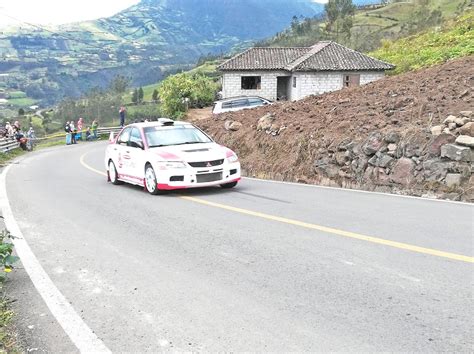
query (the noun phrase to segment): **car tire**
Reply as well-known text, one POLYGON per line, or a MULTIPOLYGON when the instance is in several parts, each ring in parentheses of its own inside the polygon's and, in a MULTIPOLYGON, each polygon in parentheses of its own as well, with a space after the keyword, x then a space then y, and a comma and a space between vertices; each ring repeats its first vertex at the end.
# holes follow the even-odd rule
POLYGON ((145 188, 147 192, 153 195, 156 195, 163 194, 163 191, 159 190, 157 184, 157 180, 155 172, 153 168, 149 163, 145 167, 145 188))
POLYGON ((114 164, 112 160, 110 160, 108 165, 109 167, 107 172, 109 181, 113 184, 116 185, 122 184, 122 183, 118 178, 118 174, 114 164))
POLYGON ((220 185, 222 188, 229 189, 235 187, 238 183, 239 182, 236 181, 232 182, 220 185))

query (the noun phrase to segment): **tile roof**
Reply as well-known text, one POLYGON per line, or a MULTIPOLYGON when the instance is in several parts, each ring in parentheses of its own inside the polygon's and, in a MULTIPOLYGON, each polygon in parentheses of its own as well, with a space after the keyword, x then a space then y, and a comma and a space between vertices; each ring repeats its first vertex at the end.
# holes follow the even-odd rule
POLYGON ((252 48, 228 60, 219 66, 219 70, 226 71, 253 70, 276 70, 297 71, 340 71, 351 70, 389 70, 395 68, 391 64, 381 61, 331 41, 321 41, 311 47, 287 48, 252 48))
POLYGON ((242 53, 237 55, 223 63, 219 67, 220 70, 284 70, 291 63, 311 50, 311 47, 276 48, 266 47, 258 47, 256 48, 251 48, 242 53))

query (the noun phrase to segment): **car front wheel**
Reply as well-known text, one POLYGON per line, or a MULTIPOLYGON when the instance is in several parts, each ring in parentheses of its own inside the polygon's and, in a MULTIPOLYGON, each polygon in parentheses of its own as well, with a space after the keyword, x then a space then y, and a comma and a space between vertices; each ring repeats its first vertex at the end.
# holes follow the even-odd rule
POLYGON ((157 195, 161 193, 157 186, 157 180, 156 175, 152 166, 151 165, 147 165, 145 169, 145 185, 146 189, 149 193, 153 195, 157 195))

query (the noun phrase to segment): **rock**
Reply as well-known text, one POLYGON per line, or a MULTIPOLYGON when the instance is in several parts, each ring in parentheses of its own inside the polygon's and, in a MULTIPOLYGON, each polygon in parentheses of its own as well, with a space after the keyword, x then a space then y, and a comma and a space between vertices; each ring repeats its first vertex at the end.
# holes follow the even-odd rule
POLYGON ((464 135, 473 136, 474 136, 474 122, 469 122, 467 123, 459 129, 460 134, 464 135))
POLYGON ((340 166, 344 166, 347 160, 347 158, 345 152, 340 151, 336 153, 335 156, 336 163, 340 166))
POLYGON ((463 126, 468 123, 472 121, 471 120, 470 118, 463 117, 462 119, 461 117, 462 125, 463 126))
POLYGON ((463 126, 464 124, 464 120, 461 118, 459 117, 455 119, 454 123, 458 126, 463 126))
POLYGON ((430 130, 432 135, 433 135, 437 136, 441 134, 444 128, 445 128, 444 125, 436 125, 438 126, 433 126, 430 130))
POLYGON ((388 167, 394 159, 391 157, 387 155, 384 155, 380 157, 378 161, 378 166, 384 168, 388 167))
POLYGON ((330 163, 328 158, 322 158, 324 159, 317 160, 314 165, 315 167, 315 172, 322 175, 326 176, 329 178, 334 178, 338 176, 339 170, 339 168, 333 164, 330 163))
POLYGON ((242 127, 242 123, 235 121, 231 123, 229 127, 229 130, 233 131, 237 131, 242 127))
POLYGON ((448 134, 452 133, 450 132, 452 131, 448 128, 445 128, 443 131, 443 133, 448 134))
POLYGON ((393 152, 397 150, 397 145, 393 143, 390 143, 387 147, 387 148, 389 152, 393 152))
POLYGON ((369 136, 366 142, 362 145, 362 150, 367 156, 371 156, 375 154, 383 145, 383 137, 381 133, 379 132, 374 132, 369 135, 369 136))
POLYGON ((231 120, 226 120, 224 123, 224 127, 226 130, 230 130, 231 125, 235 122, 231 120))
POLYGON ((460 146, 452 144, 446 144, 441 147, 441 157, 445 157, 451 160, 456 161, 461 161, 470 162, 471 160, 471 149, 468 147, 460 146))
POLYGON ((395 164, 393 168, 392 175, 390 176, 390 180, 395 183, 400 184, 406 186, 410 184, 413 180, 414 176, 413 175, 415 164, 411 159, 405 158, 400 158, 395 164))
POLYGON ((368 164, 372 166, 379 166, 377 165, 378 159, 379 158, 375 155, 373 156, 368 160, 368 164))
POLYGON ((451 131, 457 128, 458 125, 455 123, 448 123, 448 129, 451 131))
POLYGON ((351 166, 352 171, 353 171, 357 174, 361 175, 363 171, 364 172, 368 165, 368 159, 364 157, 360 157, 352 161, 351 166))
POLYGON ((432 159, 424 162, 422 166, 423 166, 423 175, 427 181, 438 181, 443 179, 447 176, 448 171, 452 164, 452 162, 445 162, 438 159, 432 159))
POLYGON ((396 132, 391 132, 387 134, 384 139, 386 143, 395 143, 395 144, 399 142, 400 140, 400 134, 396 132))
POLYGON ((461 135, 455 140, 456 144, 469 147, 474 148, 474 137, 469 136, 465 135, 461 135))
POLYGON ((470 118, 473 116, 473 111, 461 111, 460 110, 459 115, 463 117, 470 118))
POLYGON ((432 139, 432 135, 428 133, 417 132, 417 133, 411 135, 406 141, 403 147, 403 155, 410 158, 414 156, 422 156, 427 146, 429 141, 432 139))
POLYGON ((257 126, 257 130, 266 130, 270 129, 275 119, 275 115, 271 113, 268 113, 259 119, 257 126))
POLYGON ((447 186, 451 188, 453 187, 460 186, 462 181, 462 175, 460 174, 452 173, 448 173, 446 176, 445 182, 447 186))
POLYGON ((427 151, 430 156, 440 156, 441 152, 441 146, 447 144, 453 143, 456 139, 454 135, 450 134, 446 134, 444 133, 436 137, 428 144, 427 151))
POLYGON ((354 147, 355 143, 350 140, 352 139, 346 138, 339 144, 337 148, 339 151, 343 151, 350 150, 354 147))
POLYGON ((446 125, 450 123, 454 123, 456 118, 457 118, 457 117, 453 115, 450 115, 442 122, 446 125))

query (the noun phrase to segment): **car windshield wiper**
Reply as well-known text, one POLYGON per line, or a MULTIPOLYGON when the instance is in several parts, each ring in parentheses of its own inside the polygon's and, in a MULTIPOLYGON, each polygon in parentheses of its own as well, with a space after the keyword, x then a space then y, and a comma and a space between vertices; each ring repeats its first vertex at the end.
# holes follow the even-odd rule
POLYGON ((159 147, 170 146, 165 144, 160 144, 158 145, 152 145, 148 147, 150 148, 154 148, 159 147))
POLYGON ((194 141, 192 142, 186 142, 175 144, 173 145, 180 145, 195 144, 199 144, 204 142, 194 141))

